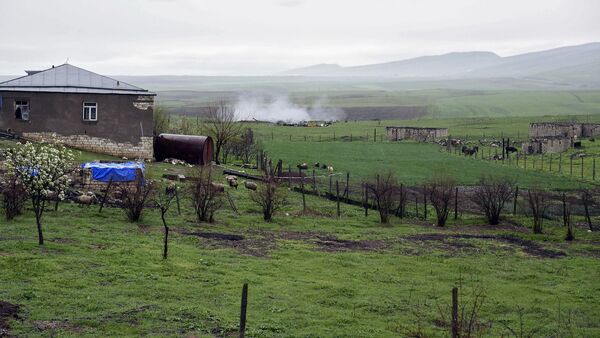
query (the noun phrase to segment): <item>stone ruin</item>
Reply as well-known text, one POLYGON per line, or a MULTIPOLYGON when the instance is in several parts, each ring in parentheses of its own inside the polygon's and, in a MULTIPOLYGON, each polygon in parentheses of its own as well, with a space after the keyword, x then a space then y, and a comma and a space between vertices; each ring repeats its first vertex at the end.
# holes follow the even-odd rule
POLYGON ((535 123, 531 123, 529 127, 529 134, 530 140, 523 143, 522 147, 525 154, 559 153, 566 151, 577 143, 579 138, 593 138, 600 135, 600 124, 594 123, 562 122, 539 122, 535 123))
POLYGON ((448 136, 448 128, 432 128, 410 127, 397 127, 387 126, 386 129, 387 136, 389 140, 397 141, 402 140, 409 139, 414 140, 420 142, 433 142, 437 138, 443 138, 448 136))

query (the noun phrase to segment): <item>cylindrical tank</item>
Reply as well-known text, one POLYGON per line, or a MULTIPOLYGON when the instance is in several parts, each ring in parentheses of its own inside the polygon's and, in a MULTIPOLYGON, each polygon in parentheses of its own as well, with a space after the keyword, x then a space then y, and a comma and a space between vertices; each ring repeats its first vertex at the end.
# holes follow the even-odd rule
POLYGON ((213 159, 214 149, 212 137, 206 136, 202 136, 171 134, 161 134, 154 138, 154 155, 157 161, 162 161, 167 158, 173 158, 181 160, 191 164, 197 164, 204 165, 209 164, 213 159))

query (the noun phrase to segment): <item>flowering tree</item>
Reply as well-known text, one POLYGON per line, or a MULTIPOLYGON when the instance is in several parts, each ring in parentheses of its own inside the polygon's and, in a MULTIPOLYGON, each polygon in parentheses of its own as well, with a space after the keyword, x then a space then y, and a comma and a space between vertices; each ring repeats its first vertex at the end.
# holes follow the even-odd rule
POLYGON ((63 199, 67 186, 70 181, 68 174, 71 169, 71 163, 73 160, 73 153, 62 145, 51 145, 47 144, 35 145, 31 142, 26 144, 17 146, 9 150, 6 159, 6 166, 8 170, 13 172, 17 179, 24 187, 32 203, 32 206, 35 213, 38 235, 39 244, 43 245, 44 242, 41 222, 47 197, 46 196, 50 194, 56 194, 59 199, 63 199))

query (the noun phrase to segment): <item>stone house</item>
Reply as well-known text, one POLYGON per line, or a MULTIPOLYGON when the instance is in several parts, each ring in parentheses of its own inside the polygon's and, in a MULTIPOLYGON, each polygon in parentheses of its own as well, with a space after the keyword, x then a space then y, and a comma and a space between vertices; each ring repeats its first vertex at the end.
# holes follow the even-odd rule
POLYGON ((409 127, 399 127, 387 126, 386 131, 388 139, 396 141, 400 140, 409 139, 415 140, 419 142, 424 142, 433 141, 438 138, 448 137, 448 128, 431 128, 409 127))
POLYGON ((568 150, 572 145, 572 138, 568 137, 548 137, 541 139, 532 139, 528 141, 522 143, 522 149, 525 154, 533 154, 556 153, 560 153, 568 150))
POLYGON ((67 64, 40 71, 26 71, 28 75, 0 83, 0 129, 34 141, 60 142, 72 147, 122 157, 151 159, 153 155, 153 107, 155 94, 138 87, 67 64))

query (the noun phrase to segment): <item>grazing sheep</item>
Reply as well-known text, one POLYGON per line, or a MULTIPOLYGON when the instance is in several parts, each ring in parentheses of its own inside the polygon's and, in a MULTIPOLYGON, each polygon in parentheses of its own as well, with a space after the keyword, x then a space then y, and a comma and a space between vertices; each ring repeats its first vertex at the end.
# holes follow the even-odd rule
POLYGON ((328 166, 327 169, 329 173, 333 173, 334 171, 334 170, 333 166, 328 166))
POLYGON ((328 165, 327 167, 327 164, 322 164, 321 167, 321 169, 327 169, 328 165))
POLYGON ((89 206, 95 202, 96 198, 96 196, 92 194, 88 194, 84 195, 80 195, 76 197, 76 202, 80 204, 81 206, 85 205, 89 206))
POLYGON ((303 164, 299 164, 298 163, 297 168, 303 170, 307 170, 308 168, 308 167, 307 163, 301 163, 303 164))
POLYGON ((315 168, 319 168, 320 167, 320 163, 319 162, 315 162, 314 165, 315 168))
POLYGON ((253 182, 245 181, 244 180, 244 185, 247 189, 255 191, 257 188, 257 184, 253 182))
POLYGON ((223 184, 212 182, 211 185, 213 192, 217 192, 224 193, 225 191, 225 185, 223 184))
POLYGON ((237 189, 238 185, 238 181, 236 180, 229 180, 228 183, 229 181, 229 186, 233 188, 237 189))

